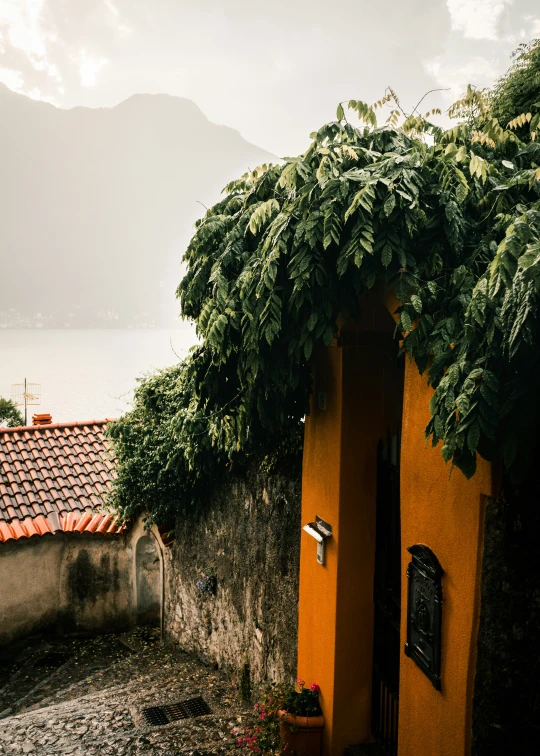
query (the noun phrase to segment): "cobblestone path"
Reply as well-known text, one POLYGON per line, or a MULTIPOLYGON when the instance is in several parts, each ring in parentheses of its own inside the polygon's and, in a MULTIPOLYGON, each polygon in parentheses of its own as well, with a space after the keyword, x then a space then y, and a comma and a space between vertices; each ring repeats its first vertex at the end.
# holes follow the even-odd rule
POLYGON ((161 646, 157 639, 140 632, 125 636, 111 635, 98 638, 41 642, 24 650, 13 658, 0 660, 0 755, 33 754, 37 756, 55 756, 60 753, 78 756, 174 754, 199 756, 236 753, 234 729, 243 729, 248 715, 239 704, 236 692, 225 675, 200 663, 181 651, 171 651, 161 646), (189 699, 201 695, 210 707, 210 714, 161 726, 149 727, 139 713, 141 708, 189 699))

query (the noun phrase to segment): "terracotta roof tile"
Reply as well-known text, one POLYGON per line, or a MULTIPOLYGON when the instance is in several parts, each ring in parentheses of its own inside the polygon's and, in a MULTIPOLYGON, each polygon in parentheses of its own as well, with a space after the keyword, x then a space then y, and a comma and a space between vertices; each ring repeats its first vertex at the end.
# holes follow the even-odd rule
POLYGON ((112 535, 123 530, 114 517, 103 509, 106 495, 115 476, 114 463, 103 429, 108 421, 91 421, 13 428, 0 428, 0 543, 21 538, 29 538, 65 531, 98 533, 112 535))

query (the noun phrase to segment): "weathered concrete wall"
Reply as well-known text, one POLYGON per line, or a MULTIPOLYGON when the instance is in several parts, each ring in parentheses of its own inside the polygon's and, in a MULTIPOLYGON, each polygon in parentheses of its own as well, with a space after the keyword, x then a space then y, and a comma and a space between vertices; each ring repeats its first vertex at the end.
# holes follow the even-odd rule
POLYGON ((76 541, 65 533, 66 539, 61 572, 59 578, 59 620, 65 628, 93 631, 129 626, 133 621, 132 577, 129 556, 129 540, 124 537, 106 539, 95 535, 86 536, 82 541, 76 541))
POLYGON ((0 545, 0 645, 5 645, 13 640, 36 633, 43 627, 52 625, 56 620, 58 609, 58 575, 61 568, 64 545, 62 536, 56 537, 51 536, 4 543, 0 545))
POLYGON ((178 645, 207 661, 232 670, 238 670, 249 664, 252 684, 267 679, 277 680, 295 678, 296 666, 301 485, 299 469, 295 474, 284 477, 276 474, 268 476, 252 471, 242 475, 230 475, 209 503, 206 512, 193 519, 179 519, 176 528, 176 540, 169 550, 171 562, 166 566, 165 615, 165 639, 178 645))
POLYGON ((132 577, 131 546, 125 537, 108 538, 98 535, 66 533, 0 544, 0 645, 46 630, 58 629, 68 631, 96 631, 128 626, 134 622, 132 577))

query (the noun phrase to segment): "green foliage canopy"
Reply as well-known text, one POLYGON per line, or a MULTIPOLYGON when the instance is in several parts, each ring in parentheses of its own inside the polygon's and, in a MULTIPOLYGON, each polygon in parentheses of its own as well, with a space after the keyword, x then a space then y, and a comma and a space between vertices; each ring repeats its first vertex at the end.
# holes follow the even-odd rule
POLYGON ((201 218, 185 255, 188 270, 178 289, 183 315, 195 321, 202 343, 182 365, 141 384, 134 411, 111 428, 119 459, 119 477, 115 492, 117 504, 125 514, 133 498, 156 515, 162 500, 172 510, 182 498, 186 507, 209 476, 238 455, 276 448, 287 429, 296 428, 307 410, 311 388, 310 359, 316 345, 330 345, 341 320, 361 318, 359 296, 381 282, 396 293, 404 350, 428 376, 435 391, 430 405, 431 419, 426 431, 434 446, 442 440, 442 456, 469 476, 475 472, 477 452, 492 460, 501 458, 514 475, 522 474, 532 463, 540 371, 538 344, 538 299, 540 291, 540 143, 520 139, 513 130, 501 126, 481 94, 470 88, 455 110, 466 117, 446 132, 430 123, 431 114, 410 116, 398 127, 399 102, 391 90, 375 107, 351 100, 346 107, 360 118, 360 125, 351 125, 341 104, 335 121, 319 128, 306 152, 277 166, 266 166, 226 186, 224 198, 201 218), (395 106, 386 125, 377 126, 376 109, 391 101, 395 106))
POLYGON ((514 62, 508 72, 498 80, 489 93, 491 104, 492 114, 504 126, 522 114, 531 114, 531 125, 523 124, 518 127, 517 134, 523 139, 528 139, 530 132, 534 133, 540 125, 540 39, 535 39, 528 43, 520 45, 513 54, 514 62))
POLYGON ((10 400, 0 397, 0 427, 16 427, 25 425, 23 416, 14 403, 10 400))

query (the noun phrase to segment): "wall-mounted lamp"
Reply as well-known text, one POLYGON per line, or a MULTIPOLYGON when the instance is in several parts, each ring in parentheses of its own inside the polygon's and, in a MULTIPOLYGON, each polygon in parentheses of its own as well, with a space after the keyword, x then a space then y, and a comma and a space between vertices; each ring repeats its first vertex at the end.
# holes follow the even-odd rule
POLYGON ((320 517, 316 516, 316 521, 307 524, 302 528, 317 541, 317 562, 323 566, 325 563, 325 543, 326 539, 332 536, 332 526, 324 521, 320 517))

